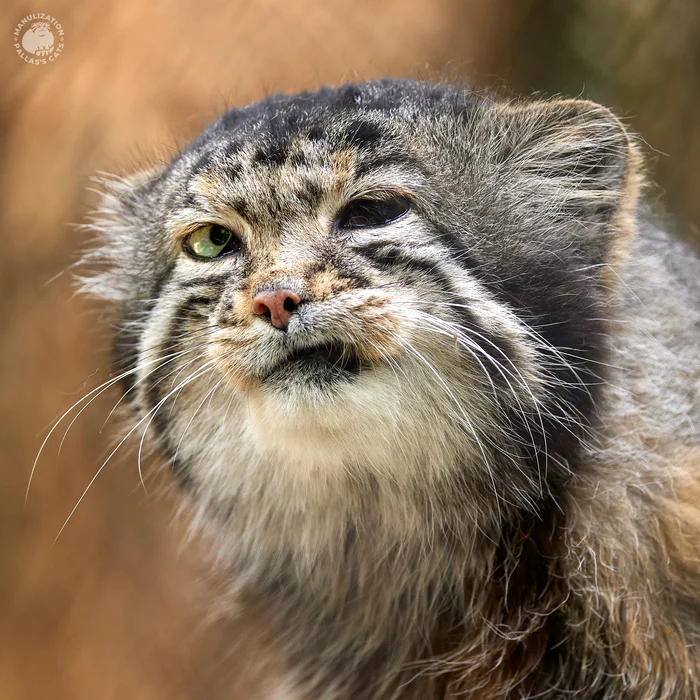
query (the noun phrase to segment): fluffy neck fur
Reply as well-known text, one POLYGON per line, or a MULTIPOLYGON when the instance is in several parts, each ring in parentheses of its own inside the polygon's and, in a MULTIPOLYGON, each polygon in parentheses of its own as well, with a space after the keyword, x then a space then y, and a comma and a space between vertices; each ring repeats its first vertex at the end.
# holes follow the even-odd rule
POLYGON ((633 140, 614 116, 592 103, 564 100, 503 104, 439 86, 387 81, 267 100, 221 117, 164 170, 114 185, 94 226, 107 240, 87 261, 104 269, 85 281, 88 291, 118 301, 126 332, 118 346, 135 415, 157 434, 158 444, 198 504, 237 594, 269 621, 270 635, 284 655, 295 697, 331 700, 406 698, 653 700, 696 698, 700 635, 699 382, 700 266, 686 251, 652 226, 638 206, 639 158, 633 140), (255 376, 283 347, 282 335, 249 313, 255 285, 291 279, 308 293, 307 324, 358 348, 372 368, 333 394, 292 372, 256 394, 255 376), (414 197, 416 206, 405 219, 344 241, 332 223, 359 192, 386 191, 387 184, 414 197), (241 255, 203 263, 188 258, 181 243, 188 230, 214 220, 226 222, 241 234, 241 255), (195 369, 179 387, 168 383, 192 366, 188 355, 169 366, 172 347, 189 354, 212 331, 220 338, 203 361, 215 379, 195 369))
MULTIPOLYGON (((209 502, 203 506, 217 536, 222 561, 235 572, 235 591, 252 607, 261 610, 286 658, 295 693, 304 698, 472 698, 500 700, 531 697, 650 700, 698 697, 698 657, 693 645, 700 641, 697 589, 700 579, 700 449, 693 423, 698 408, 688 404, 687 385, 697 383, 697 362, 659 351, 669 336, 699 314, 688 306, 684 318, 671 305, 685 302, 667 264, 648 255, 661 244, 675 248, 670 259, 681 250, 647 226, 621 271, 621 299, 609 308, 619 326, 611 351, 599 425, 572 471, 580 476, 539 502, 536 513, 521 513, 485 529, 460 506, 459 487, 453 483, 434 489, 432 499, 372 476, 332 483, 319 500, 295 509, 294 492, 277 485, 242 496, 231 510, 209 502), (670 285, 676 300, 661 304, 653 300, 670 285), (649 374, 666 393, 650 396, 649 374)), ((698 264, 690 260, 687 271, 692 275, 698 264)))

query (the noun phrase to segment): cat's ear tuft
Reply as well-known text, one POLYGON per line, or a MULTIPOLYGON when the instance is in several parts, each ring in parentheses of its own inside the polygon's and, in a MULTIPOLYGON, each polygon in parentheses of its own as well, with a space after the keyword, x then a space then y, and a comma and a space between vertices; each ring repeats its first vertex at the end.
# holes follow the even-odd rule
POLYGON ((608 109, 590 101, 571 99, 551 100, 495 105, 493 114, 492 157, 503 172, 526 197, 545 206, 551 215, 578 219, 592 223, 619 223, 620 216, 636 207, 641 179, 641 157, 632 137, 619 119, 608 109))
POLYGON ((548 230, 559 239, 568 231, 579 247, 589 251, 591 261, 616 266, 626 257, 636 226, 637 209, 642 181, 641 155, 633 136, 610 110, 593 102, 575 99, 554 99, 541 101, 494 104, 490 111, 488 147, 491 171, 509 204, 538 225, 543 234, 548 230))
POLYGON ((76 279, 79 292, 93 297, 118 303, 126 301, 136 288, 130 276, 136 274, 133 256, 137 253, 138 234, 143 228, 143 209, 151 198, 153 186, 164 168, 152 168, 125 177, 101 174, 93 179, 99 198, 98 204, 88 217, 81 229, 92 234, 87 246, 77 265, 76 279))

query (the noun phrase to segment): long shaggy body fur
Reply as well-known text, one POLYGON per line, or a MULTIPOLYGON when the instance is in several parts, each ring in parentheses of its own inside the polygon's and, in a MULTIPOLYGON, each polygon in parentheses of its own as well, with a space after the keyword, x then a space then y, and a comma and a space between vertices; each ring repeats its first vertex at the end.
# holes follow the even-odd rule
POLYGON ((385 80, 269 99, 225 114, 164 168, 110 183, 94 223, 100 243, 89 256, 85 290, 116 303, 122 327, 115 346, 137 432, 152 436, 200 511, 198 523, 215 535, 220 560, 230 575, 232 595, 265 617, 274 647, 284 655, 288 697, 331 700, 405 698, 652 700, 700 698, 700 263, 655 225, 640 202, 640 160, 634 140, 610 111, 581 100, 503 102, 445 86, 385 80), (411 203, 409 213, 383 225, 340 231, 338 214, 356 198, 400 196, 411 203), (236 254, 202 262, 182 251, 188 234, 207 223, 233 230, 242 246, 236 254), (287 286, 302 299, 284 333, 252 310, 256 291, 287 286), (341 360, 331 363, 308 353, 315 348, 341 350, 341 360))

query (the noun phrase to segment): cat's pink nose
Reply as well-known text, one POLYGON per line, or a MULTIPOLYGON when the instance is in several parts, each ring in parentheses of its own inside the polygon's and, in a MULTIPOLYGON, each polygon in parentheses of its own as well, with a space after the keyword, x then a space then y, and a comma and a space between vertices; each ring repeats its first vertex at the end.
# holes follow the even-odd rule
POLYGON ((271 322, 275 327, 284 330, 287 328, 291 315, 298 307, 301 302, 301 298, 291 290, 287 289, 278 289, 259 292, 254 296, 252 309, 254 314, 259 315, 269 314, 271 322))

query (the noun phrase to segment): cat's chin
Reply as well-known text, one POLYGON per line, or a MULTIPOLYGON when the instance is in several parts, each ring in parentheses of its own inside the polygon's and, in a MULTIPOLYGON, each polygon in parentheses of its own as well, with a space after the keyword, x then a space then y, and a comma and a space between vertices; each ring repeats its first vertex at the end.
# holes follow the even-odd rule
POLYGON ((333 389, 334 384, 352 381, 363 371, 369 371, 370 365, 351 349, 337 343, 324 343, 295 351, 281 362, 268 369, 260 379, 261 384, 274 391, 293 391, 303 389, 307 391, 317 389, 328 391, 333 389))
POLYGON ((309 438, 341 442, 349 439, 353 441, 366 433, 370 426, 392 421, 392 415, 395 409, 394 402, 397 398, 397 387, 392 385, 393 373, 385 366, 362 366, 356 372, 318 357, 314 357, 285 364, 247 394, 246 405, 253 426, 260 428, 263 442, 269 443, 271 438, 306 443, 309 438))

